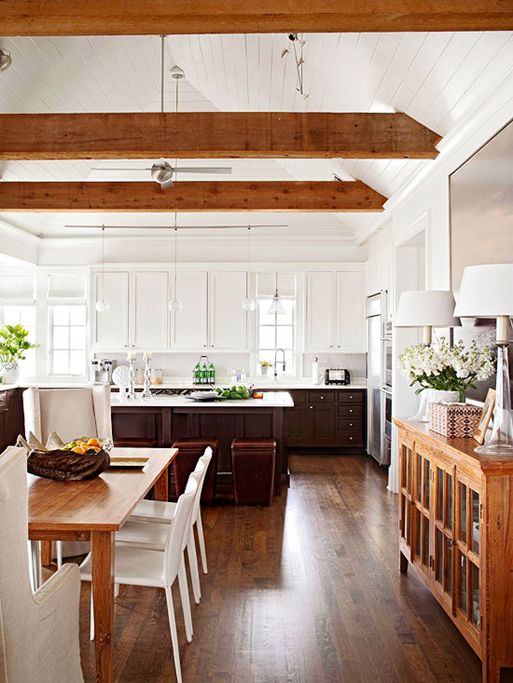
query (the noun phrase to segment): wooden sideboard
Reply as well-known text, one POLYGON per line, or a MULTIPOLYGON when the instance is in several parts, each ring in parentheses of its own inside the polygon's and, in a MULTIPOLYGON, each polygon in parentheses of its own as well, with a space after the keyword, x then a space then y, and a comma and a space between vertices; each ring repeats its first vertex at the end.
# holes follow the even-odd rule
POLYGON ((400 570, 405 573, 410 563, 417 567, 419 575, 481 660, 484 683, 499 683, 502 674, 513 672, 513 458, 481 457, 474 450, 476 443, 469 438, 448 439, 431 431, 422 423, 397 419, 399 453, 399 499, 400 570))

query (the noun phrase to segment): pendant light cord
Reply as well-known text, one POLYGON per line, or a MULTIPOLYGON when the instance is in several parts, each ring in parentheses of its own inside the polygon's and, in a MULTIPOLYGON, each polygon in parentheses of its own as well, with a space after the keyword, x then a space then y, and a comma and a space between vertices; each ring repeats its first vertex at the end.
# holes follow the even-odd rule
POLYGON ((102 225, 102 299, 106 298, 105 297, 104 279, 105 277, 105 227, 106 226, 102 225))

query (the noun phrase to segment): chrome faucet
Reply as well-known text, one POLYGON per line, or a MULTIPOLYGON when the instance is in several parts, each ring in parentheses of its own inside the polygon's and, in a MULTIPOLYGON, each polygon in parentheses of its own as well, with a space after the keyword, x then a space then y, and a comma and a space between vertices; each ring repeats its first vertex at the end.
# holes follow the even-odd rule
POLYGON ((274 364, 274 382, 277 383, 278 374, 277 373, 277 360, 278 352, 281 351, 282 355, 282 371, 285 372, 286 368, 285 352, 283 348, 279 347, 275 349, 274 364))

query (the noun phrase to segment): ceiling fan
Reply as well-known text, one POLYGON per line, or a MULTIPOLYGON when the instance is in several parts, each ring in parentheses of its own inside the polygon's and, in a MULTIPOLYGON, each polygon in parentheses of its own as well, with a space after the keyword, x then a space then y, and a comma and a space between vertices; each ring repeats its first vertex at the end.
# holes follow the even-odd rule
MULTIPOLYGON (((174 165, 162 158, 157 161, 149 168, 142 169, 136 168, 113 168, 101 167, 91 169, 94 171, 122 171, 122 172, 143 170, 151 172, 151 177, 163 189, 170 187, 176 179, 178 173, 195 174, 232 174, 232 167, 178 167, 176 159, 174 165)), ((185 76, 184 71, 179 67, 175 65, 171 70, 171 75, 175 82, 175 111, 177 114, 179 107, 179 83, 185 76)), ((161 113, 164 113, 164 94, 165 72, 165 36, 161 35, 161 113)))

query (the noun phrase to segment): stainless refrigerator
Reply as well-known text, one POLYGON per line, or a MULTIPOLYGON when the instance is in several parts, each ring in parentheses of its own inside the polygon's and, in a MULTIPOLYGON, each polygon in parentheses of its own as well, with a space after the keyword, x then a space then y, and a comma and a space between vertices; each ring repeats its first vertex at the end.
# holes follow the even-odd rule
POLYGON ((388 450, 385 445, 385 395, 383 391, 385 384, 385 352, 386 292, 381 293, 368 297, 366 302, 367 316, 367 417, 368 424, 367 435, 367 452, 376 459, 381 466, 390 464, 388 450))

